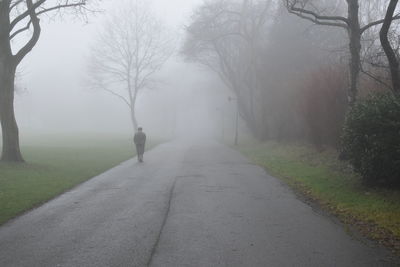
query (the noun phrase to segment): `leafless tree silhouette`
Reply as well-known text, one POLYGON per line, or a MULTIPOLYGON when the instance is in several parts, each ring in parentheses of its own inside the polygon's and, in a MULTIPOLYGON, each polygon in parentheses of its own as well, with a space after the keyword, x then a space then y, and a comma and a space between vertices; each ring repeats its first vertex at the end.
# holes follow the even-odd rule
POLYGON ((135 1, 130 3, 126 2, 124 6, 116 10, 106 22, 97 42, 93 47, 89 64, 88 77, 88 82, 90 87, 106 91, 112 95, 119 98, 129 109, 133 127, 136 132, 138 125, 135 109, 139 92, 142 90, 153 86, 155 82, 155 75, 170 57, 174 51, 173 42, 173 38, 170 31, 166 29, 158 19, 154 17, 144 1, 135 1))

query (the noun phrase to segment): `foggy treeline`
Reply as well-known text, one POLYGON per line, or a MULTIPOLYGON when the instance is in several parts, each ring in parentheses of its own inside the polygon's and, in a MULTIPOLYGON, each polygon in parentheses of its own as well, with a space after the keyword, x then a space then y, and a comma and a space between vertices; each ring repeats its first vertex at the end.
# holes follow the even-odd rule
MULTIPOLYGON (((241 118, 254 137, 260 140, 292 140, 309 142, 321 149, 326 145, 338 147, 346 112, 360 99, 375 91, 392 91, 398 94, 400 86, 399 69, 399 15, 396 0, 205 0, 143 1, 53 0, 2 0, 0 4, 0 114, 2 133, 2 160, 23 161, 19 143, 19 130, 14 110, 16 75, 22 68, 20 63, 29 55, 33 54, 50 23, 58 22, 55 32, 64 33, 63 23, 92 21, 95 13, 108 18, 96 31, 97 38, 80 29, 81 38, 86 38, 87 52, 74 51, 82 41, 77 37, 69 43, 50 44, 37 55, 38 60, 29 69, 39 71, 45 64, 41 61, 50 58, 48 49, 56 50, 57 57, 64 55, 62 59, 55 59, 62 67, 57 74, 80 68, 64 63, 73 54, 90 68, 78 74, 89 80, 91 86, 107 91, 125 102, 130 111, 112 118, 114 123, 120 117, 122 125, 129 114, 134 129, 143 122, 149 125, 156 113, 161 114, 156 123, 161 133, 174 132, 179 128, 189 132, 206 131, 218 124, 216 110, 224 116, 223 108, 214 107, 222 93, 220 84, 214 83, 212 75, 205 76, 187 62, 199 63, 217 75, 229 90, 230 108, 236 100, 241 118), (186 26, 181 39, 170 31, 160 14, 176 20, 177 27, 186 26), (158 87, 159 100, 149 104, 141 98, 151 87, 158 87), (176 19, 183 15, 176 11, 185 6, 192 15, 190 22, 176 19), (175 47, 181 47, 179 55, 172 55, 175 47), (108 3, 108 9, 102 10, 101 3, 108 3), (161 84, 158 80, 159 76, 167 77, 161 84), (153 14, 152 9, 159 7, 158 14, 153 14)), ((70 86, 64 85, 71 80, 65 76, 64 80, 50 82, 54 77, 44 74, 39 87, 49 89, 37 95, 42 101, 36 106, 45 106, 46 116, 50 105, 57 108, 63 99, 57 96, 50 100, 51 87, 82 90, 73 82, 70 86)), ((87 114, 89 98, 80 97, 84 112, 75 112, 80 115, 70 119, 75 123, 67 124, 57 116, 64 112, 68 117, 72 109, 68 106, 54 113, 53 119, 68 128, 78 125, 79 118, 87 116, 87 121, 80 123, 90 129, 87 122, 98 120, 104 129, 109 128, 98 114, 87 114)), ((44 73, 51 72, 53 66, 46 66, 44 73)), ((103 113, 111 116, 114 106, 103 113)), ((100 102, 96 110, 107 110, 100 102)), ((31 78, 27 83, 34 84, 38 79, 31 78)), ((77 92, 74 96, 73 105, 79 98, 77 92)))
MULTIPOLYGON (((216 73, 237 96, 240 114, 253 135, 260 140, 298 140, 312 143, 320 149, 325 145, 338 147, 346 112, 356 99, 362 98, 371 92, 391 89, 390 74, 387 59, 380 43, 380 31, 389 1, 380 0, 360 1, 327 0, 307 1, 216 0, 205 1, 195 12, 186 32, 186 38, 182 53, 188 61, 200 63, 216 73)), ((388 36, 397 56, 399 44, 399 25, 394 17, 388 36)))

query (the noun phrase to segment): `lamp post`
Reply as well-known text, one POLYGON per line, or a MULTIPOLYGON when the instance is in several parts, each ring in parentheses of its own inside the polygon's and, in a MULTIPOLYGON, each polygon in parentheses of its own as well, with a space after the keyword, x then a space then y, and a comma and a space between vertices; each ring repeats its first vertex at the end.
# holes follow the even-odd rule
POLYGON ((235 132, 234 143, 237 147, 238 143, 238 134, 239 118, 239 111, 238 98, 234 98, 229 96, 228 99, 229 103, 230 102, 234 100, 236 100, 236 110, 235 127, 235 132))

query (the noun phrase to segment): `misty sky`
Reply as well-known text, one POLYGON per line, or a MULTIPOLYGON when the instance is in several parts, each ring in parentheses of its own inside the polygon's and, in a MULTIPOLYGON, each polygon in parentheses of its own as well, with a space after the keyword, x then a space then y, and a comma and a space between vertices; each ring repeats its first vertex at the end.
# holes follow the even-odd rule
MULTIPOLYGON (((16 107, 17 119, 21 129, 22 137, 29 133, 79 133, 84 132, 91 133, 95 132, 106 133, 130 133, 131 129, 128 109, 116 98, 104 92, 91 90, 84 86, 84 82, 90 49, 102 24, 105 14, 90 18, 89 25, 77 20, 71 22, 66 20, 62 21, 43 22, 41 37, 38 44, 19 68, 20 74, 18 81, 19 92, 16 98, 16 107)), ((149 132, 166 134, 175 133, 183 129, 195 132, 201 130, 215 133, 224 115, 219 118, 209 114, 231 113, 232 108, 226 100, 227 96, 217 78, 193 64, 184 63, 182 59, 177 55, 168 62, 159 75, 159 79, 163 83, 156 89, 142 92, 139 98, 137 111, 140 124, 149 132)), ((156 14, 170 27, 177 33, 177 40, 184 38, 184 25, 188 24, 193 9, 203 0, 153 0, 153 7, 156 14)), ((104 1, 103 8, 107 11, 113 8, 119 1, 104 1)), ((225 118, 225 123, 231 121, 231 117, 225 118)), ((180 45, 178 41, 176 47, 178 52, 180 45)))

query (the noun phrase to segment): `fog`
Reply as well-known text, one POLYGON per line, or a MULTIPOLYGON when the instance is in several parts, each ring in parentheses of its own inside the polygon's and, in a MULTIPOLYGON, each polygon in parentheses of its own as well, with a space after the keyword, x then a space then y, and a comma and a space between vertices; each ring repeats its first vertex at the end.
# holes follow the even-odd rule
MULTIPOLYGON (((136 31, 126 30, 133 25, 116 26, 114 32, 107 25, 114 25, 112 18, 124 17, 117 10, 137 1, 118 0, 114 1, 101 1, 101 5, 94 7, 104 11, 93 14, 89 12, 88 17, 83 19, 69 14, 41 19, 42 31, 39 42, 18 68, 16 112, 22 138, 31 134, 109 134, 132 135, 134 127, 142 126, 149 135, 165 138, 189 136, 202 136, 232 140, 235 134, 237 110, 240 115, 239 124, 240 135, 252 136, 261 141, 271 140, 308 142, 319 147, 338 145, 347 108, 358 98, 378 90, 387 90, 390 79, 386 59, 379 43, 379 28, 373 22, 385 17, 384 0, 377 0, 360 3, 358 27, 366 26, 361 35, 360 44, 348 45, 354 38, 349 38, 349 26, 341 24, 345 18, 327 26, 304 19, 301 14, 290 14, 282 1, 201 0, 143 1, 152 11, 161 22, 156 28, 152 20, 145 22, 157 33, 146 40, 159 39, 160 47, 166 45, 163 51, 170 56, 166 62, 160 57, 161 65, 147 64, 156 83, 149 86, 150 81, 135 81, 136 85, 143 87, 138 94, 129 98, 137 100, 133 116, 120 96, 101 90, 102 86, 115 89, 115 82, 120 82, 120 89, 128 86, 122 84, 122 77, 110 79, 111 73, 101 73, 106 69, 113 69, 116 63, 123 67, 124 55, 113 59, 101 46, 119 38, 105 37, 100 33, 107 32, 116 36, 122 32, 128 32, 127 38, 136 31), (359 66, 353 70, 348 67, 352 64, 359 66), (357 47, 357 52, 348 47, 357 47), (88 87, 88 79, 93 84, 88 87)), ((308 1, 304 7, 331 18, 347 16, 346 1, 308 1)), ((390 33, 391 42, 398 45, 399 40, 395 38, 400 24, 396 21, 390 33)), ((13 44, 15 50, 27 39, 19 38, 13 44)), ((146 27, 141 33, 149 32, 146 27)), ((125 82, 133 80, 128 77, 125 82)))
MULTIPOLYGON (((70 20, 66 16, 62 20, 42 21, 42 34, 37 45, 24 61, 19 69, 19 76, 17 81, 16 114, 22 138, 29 135, 54 134, 115 134, 124 135, 132 133, 129 110, 119 99, 104 91, 88 88, 84 83, 91 46, 102 26, 107 13, 112 11, 119 1, 112 1, 112 3, 103 3, 104 13, 89 16, 89 24, 78 19, 70 20)), ((216 76, 193 63, 187 63, 178 54, 183 39, 184 27, 188 23, 194 8, 202 2, 201 0, 178 0, 170 1, 159 0, 151 2, 154 11, 176 35, 176 50, 174 54, 157 74, 157 87, 141 91, 137 101, 137 116, 140 124, 150 136, 169 138, 176 136, 195 135, 220 136, 222 116, 226 116, 225 127, 233 127, 235 107, 226 100, 230 94, 216 76)))

